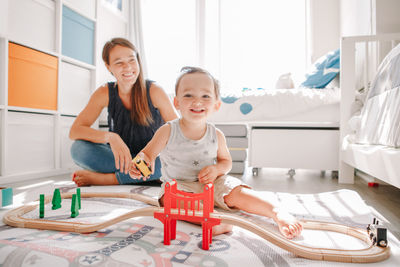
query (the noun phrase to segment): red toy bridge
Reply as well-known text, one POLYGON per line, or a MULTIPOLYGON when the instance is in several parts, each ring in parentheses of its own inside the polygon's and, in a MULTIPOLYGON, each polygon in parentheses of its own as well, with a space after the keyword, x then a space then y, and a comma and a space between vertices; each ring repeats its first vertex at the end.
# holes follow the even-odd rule
POLYGON ((202 236, 202 247, 204 250, 208 250, 209 246, 212 242, 212 227, 221 223, 220 219, 210 217, 210 215, 214 210, 214 200, 213 194, 214 188, 213 183, 205 184, 203 193, 193 194, 195 193, 188 193, 177 189, 177 184, 175 180, 171 182, 167 182, 165 186, 164 201, 164 212, 154 212, 154 217, 160 220, 164 225, 164 245, 170 245, 170 239, 174 240, 176 237, 176 221, 179 220, 191 221, 192 222, 201 223, 203 235, 202 236))

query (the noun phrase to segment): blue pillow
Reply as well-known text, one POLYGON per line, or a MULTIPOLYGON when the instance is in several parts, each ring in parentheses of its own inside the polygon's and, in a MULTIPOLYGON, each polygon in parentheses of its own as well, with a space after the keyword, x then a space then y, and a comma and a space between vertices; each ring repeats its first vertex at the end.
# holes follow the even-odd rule
POLYGON ((340 49, 338 49, 328 53, 317 60, 314 64, 311 71, 306 74, 306 79, 301 85, 302 87, 313 88, 323 88, 336 77, 340 70, 340 49))

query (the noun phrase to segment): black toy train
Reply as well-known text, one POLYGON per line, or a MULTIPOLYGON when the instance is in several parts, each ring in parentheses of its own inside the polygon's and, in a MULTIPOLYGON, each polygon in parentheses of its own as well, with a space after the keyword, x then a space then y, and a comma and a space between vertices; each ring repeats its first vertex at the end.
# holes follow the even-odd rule
POLYGON ((367 231, 371 240, 373 244, 381 247, 387 247, 388 242, 387 241, 387 229, 379 225, 379 222, 375 217, 372 224, 368 224, 367 229, 367 231))

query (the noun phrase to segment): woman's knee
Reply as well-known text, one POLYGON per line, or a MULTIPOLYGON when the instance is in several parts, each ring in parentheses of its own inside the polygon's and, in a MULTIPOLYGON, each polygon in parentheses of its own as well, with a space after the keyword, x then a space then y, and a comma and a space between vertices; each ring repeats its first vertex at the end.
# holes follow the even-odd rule
POLYGON ((90 142, 82 140, 75 140, 72 145, 70 150, 72 159, 77 163, 81 162, 82 160, 88 156, 89 150, 90 142))
POLYGON ((74 162, 79 166, 85 169, 104 173, 115 172, 115 168, 114 157, 110 147, 106 144, 100 144, 87 141, 83 140, 76 140, 71 147, 71 156, 74 162))

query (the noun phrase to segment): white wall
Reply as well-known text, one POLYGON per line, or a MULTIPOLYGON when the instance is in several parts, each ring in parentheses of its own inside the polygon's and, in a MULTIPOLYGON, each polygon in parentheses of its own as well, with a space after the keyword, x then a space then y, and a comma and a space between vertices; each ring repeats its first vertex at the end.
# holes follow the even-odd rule
POLYGON ((371 16, 372 10, 371 11, 372 5, 370 0, 340 0, 340 32, 341 36, 362 35, 367 35, 374 34, 372 27, 372 20, 371 16))
POLYGON ((341 36, 358 35, 364 35, 385 33, 396 32, 400 32, 400 18, 399 14, 400 8, 400 0, 340 0, 340 17, 341 27, 340 25, 341 36))
POLYGON ((7 14, 8 8, 8 1, 0 1, 0 37, 2 36, 6 36, 7 32, 8 24, 8 18, 7 14))
MULTIPOLYGON (((96 50, 97 77, 96 81, 96 85, 99 86, 106 82, 116 80, 109 72, 106 68, 102 59, 102 50, 105 43, 111 39, 115 37, 128 37, 128 18, 125 12, 121 12, 112 10, 105 5, 101 1, 98 10, 98 19, 97 23, 98 27, 96 50)), ((124 0, 123 5, 123 11, 128 10, 129 2, 124 0)))
POLYGON ((376 9, 376 33, 383 33, 400 32, 400 14, 399 16, 400 8, 400 0, 377 0, 376 9))
MULTIPOLYGON (((115 81, 115 79, 109 72, 105 66, 102 57, 102 50, 105 43, 111 39, 115 37, 120 37, 129 38, 128 29, 129 29, 128 25, 129 17, 128 19, 130 1, 126 0, 123 0, 122 12, 115 10, 111 9, 102 1, 99 2, 97 24, 98 26, 96 50, 96 63, 97 67, 96 84, 96 88, 107 82, 111 81, 115 81)), ((107 109, 103 109, 99 119, 100 124, 105 124, 107 120, 107 109)))
POLYGON ((309 38, 309 55, 312 62, 329 51, 336 49, 340 46, 340 36, 363 35, 396 32, 400 32, 400 0, 318 0, 309 0, 310 21, 309 38))
POLYGON ((330 51, 334 50, 339 48, 340 44, 340 18, 339 14, 340 10, 340 2, 336 0, 309 0, 310 17, 309 44, 309 51, 311 62, 313 62, 323 55, 330 51))

